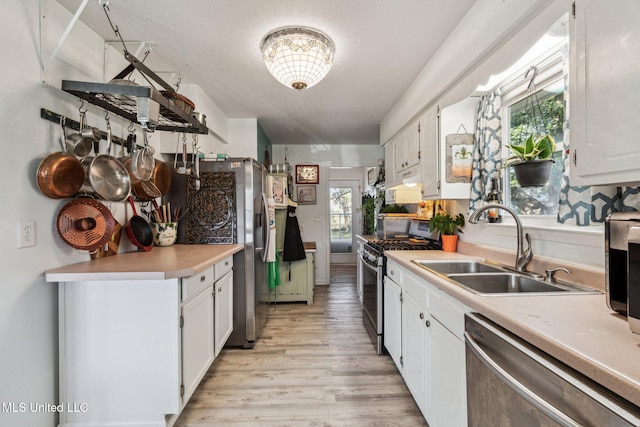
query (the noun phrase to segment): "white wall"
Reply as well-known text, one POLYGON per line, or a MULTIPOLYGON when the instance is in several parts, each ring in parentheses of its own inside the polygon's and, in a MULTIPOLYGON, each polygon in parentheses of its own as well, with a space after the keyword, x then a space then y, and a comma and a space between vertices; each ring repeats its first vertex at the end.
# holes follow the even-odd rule
MULTIPOLYGON (((328 198, 330 173, 329 167, 341 166, 359 168, 377 166, 379 157, 383 157, 383 149, 376 145, 294 145, 290 146, 278 145, 273 145, 273 153, 272 164, 285 163, 285 152, 289 164, 293 167, 297 164, 319 164, 319 184, 316 191, 317 205, 299 205, 296 211, 298 220, 304 241, 316 241, 317 250, 315 264, 316 284, 329 284, 329 273, 330 255, 328 222, 329 212, 328 198), (320 221, 316 220, 320 215, 320 221)), ((344 176, 349 172, 339 172, 335 170, 335 176, 344 176)), ((362 171, 358 169, 357 176, 362 176, 362 171)))
MULTIPOLYGON (((4 162, 0 187, 4 202, 0 232, 4 238, 0 246, 0 261, 4 278, 0 289, 0 403, 57 404, 57 285, 45 283, 43 273, 46 269, 90 259, 88 255, 73 249, 62 241, 55 230, 56 214, 68 200, 49 199, 40 193, 35 182, 36 170, 41 159, 49 153, 60 150, 58 126, 40 118, 40 108, 45 108, 77 117, 79 104, 71 96, 63 94, 57 87, 46 87, 41 84, 38 35, 39 15, 38 0, 5 0, 2 5, 0 24, 1 55, 4 59, 0 72, 2 83, 0 106, 0 140, 2 145, 4 162), (17 222, 21 220, 35 220, 37 245, 31 248, 17 249, 17 222)), ((0 410, 0 426, 54 426, 56 417, 54 413, 32 412, 28 409, 23 413, 13 413, 0 410)), ((82 74, 102 73, 90 66, 95 62, 100 65, 103 42, 85 28, 78 27, 72 36, 82 38, 84 47, 74 55, 85 55, 86 65, 82 74)), ((66 21, 57 19, 61 14, 57 3, 52 3, 50 9, 45 11, 48 29, 66 25, 66 21)), ((59 60, 55 65, 56 70, 71 69, 79 58, 69 53, 70 45, 64 47, 67 60, 59 60)), ((123 221, 124 203, 116 216, 123 221)), ((89 117, 96 125, 98 115, 89 117)))

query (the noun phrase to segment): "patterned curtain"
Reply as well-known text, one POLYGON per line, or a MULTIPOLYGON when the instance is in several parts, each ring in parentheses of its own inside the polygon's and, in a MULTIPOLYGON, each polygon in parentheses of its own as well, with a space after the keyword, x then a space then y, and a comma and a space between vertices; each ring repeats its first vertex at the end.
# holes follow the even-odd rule
POLYGON ((480 101, 477 114, 474 146, 469 211, 469 215, 481 206, 488 190, 490 190, 491 178, 500 178, 500 170, 502 162, 501 149, 501 98, 499 90, 483 96, 480 101))
POLYGON ((569 174, 570 170, 570 137, 569 118, 570 114, 569 105, 569 78, 568 45, 564 45, 563 50, 565 116, 563 150, 562 160, 563 164, 563 172, 561 189, 559 197, 559 205, 557 219, 559 223, 571 224, 581 226, 587 226, 593 223, 602 223, 610 213, 620 211, 635 211, 640 210, 640 187, 590 186, 571 186, 569 174))

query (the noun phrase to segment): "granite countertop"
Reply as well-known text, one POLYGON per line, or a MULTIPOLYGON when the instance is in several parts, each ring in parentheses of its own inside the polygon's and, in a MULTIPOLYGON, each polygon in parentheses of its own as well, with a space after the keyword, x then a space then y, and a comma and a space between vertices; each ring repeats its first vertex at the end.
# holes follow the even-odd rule
POLYGON ((438 251, 385 251, 385 255, 479 313, 547 353, 640 407, 640 336, 630 332, 626 318, 608 309, 605 294, 534 296, 483 296, 472 293, 434 273, 429 272, 410 261, 414 259, 460 259, 479 258, 474 256, 438 251))
POLYGON ((52 269, 45 271, 46 282, 86 281, 103 280, 161 280, 191 276, 224 259, 244 249, 244 245, 238 244, 212 245, 189 245, 177 244, 166 247, 155 247, 149 252, 131 252, 79 263, 52 269))

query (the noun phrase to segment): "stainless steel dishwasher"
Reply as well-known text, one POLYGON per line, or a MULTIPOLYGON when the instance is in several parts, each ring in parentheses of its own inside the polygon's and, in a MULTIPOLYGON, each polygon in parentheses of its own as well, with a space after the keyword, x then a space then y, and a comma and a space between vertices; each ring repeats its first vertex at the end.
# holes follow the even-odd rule
POLYGON ((539 350, 478 314, 473 313, 465 316, 465 331, 468 426, 492 426, 636 426, 640 425, 640 408, 622 399, 578 372, 539 350))

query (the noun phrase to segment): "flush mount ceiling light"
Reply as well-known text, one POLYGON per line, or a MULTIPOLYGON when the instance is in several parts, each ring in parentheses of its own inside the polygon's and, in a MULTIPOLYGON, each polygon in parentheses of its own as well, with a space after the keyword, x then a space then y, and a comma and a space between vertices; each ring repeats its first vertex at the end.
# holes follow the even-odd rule
POLYGON ((302 27, 288 27, 274 31, 263 40, 261 47, 263 59, 270 73, 279 81, 286 86, 299 90, 311 87, 318 83, 326 76, 333 62, 335 47, 332 41, 325 35, 314 29, 302 27))

